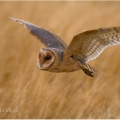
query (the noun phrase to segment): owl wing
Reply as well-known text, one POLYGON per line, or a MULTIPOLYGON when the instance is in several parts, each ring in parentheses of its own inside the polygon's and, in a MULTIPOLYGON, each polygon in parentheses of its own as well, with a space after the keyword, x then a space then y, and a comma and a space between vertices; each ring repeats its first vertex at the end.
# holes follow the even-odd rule
POLYGON ((67 46, 61 39, 59 39, 61 38, 56 35, 46 30, 35 25, 31 23, 26 21, 13 18, 9 17, 10 19, 20 24, 26 28, 31 34, 37 38, 46 46, 52 48, 56 48, 64 50, 67 46))
POLYGON ((83 63, 89 62, 89 61, 94 59, 98 57, 103 51, 106 47, 115 45, 120 44, 120 27, 112 27, 110 28, 103 28, 92 30, 86 31, 79 34, 73 37, 73 38, 70 44, 66 50, 65 49, 64 55, 64 59, 66 59, 71 56, 72 56, 76 59, 82 62, 83 63))

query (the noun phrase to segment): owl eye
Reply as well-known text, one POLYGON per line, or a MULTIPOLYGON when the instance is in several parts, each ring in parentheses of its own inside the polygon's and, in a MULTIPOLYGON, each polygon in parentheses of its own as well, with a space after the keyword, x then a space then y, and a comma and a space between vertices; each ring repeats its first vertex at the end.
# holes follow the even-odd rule
POLYGON ((44 59, 44 61, 50 60, 51 58, 51 57, 47 55, 44 59))

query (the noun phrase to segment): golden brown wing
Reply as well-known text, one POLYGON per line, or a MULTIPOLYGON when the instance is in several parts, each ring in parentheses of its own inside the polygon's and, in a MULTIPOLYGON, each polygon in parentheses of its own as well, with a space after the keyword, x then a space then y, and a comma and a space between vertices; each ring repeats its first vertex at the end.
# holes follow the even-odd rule
POLYGON ((64 50, 67 46, 58 36, 46 30, 35 25, 31 23, 26 21, 13 18, 9 17, 10 19, 18 23, 19 23, 27 29, 32 35, 36 37, 46 46, 52 48, 56 48, 64 50))
POLYGON ((64 59, 66 59, 71 56, 72 56, 76 59, 82 62, 83 63, 89 62, 89 61, 94 59, 98 57, 106 47, 114 45, 120 44, 120 27, 112 27, 110 28, 104 28, 103 30, 103 28, 92 30, 87 31, 79 34, 73 37, 73 39, 67 49, 65 50, 64 55, 64 59))

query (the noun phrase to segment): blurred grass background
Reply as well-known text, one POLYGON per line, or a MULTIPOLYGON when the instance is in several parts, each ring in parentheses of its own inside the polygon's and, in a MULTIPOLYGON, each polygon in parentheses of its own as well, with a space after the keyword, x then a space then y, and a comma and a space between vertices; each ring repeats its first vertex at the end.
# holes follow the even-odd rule
POLYGON ((0 26, 1 30, 0 35, 0 118, 120 118, 120 51, 120 45, 112 47, 107 48, 97 59, 88 63, 98 70, 98 76, 91 78, 83 73, 81 70, 76 72, 70 73, 52 73, 39 70, 36 63, 38 52, 40 48, 44 47, 38 40, 28 33, 29 32, 16 23, 8 19, 8 17, 12 17, 25 20, 31 22, 56 34, 62 38, 67 44, 69 44, 73 36, 83 31, 93 29, 105 27, 120 26, 120 2, 2 2, 1 0, 0 5, 1 12, 0 13, 0 26), (14 111, 4 111, 8 109, 12 110, 14 111), (16 112, 13 110, 17 110, 16 112))

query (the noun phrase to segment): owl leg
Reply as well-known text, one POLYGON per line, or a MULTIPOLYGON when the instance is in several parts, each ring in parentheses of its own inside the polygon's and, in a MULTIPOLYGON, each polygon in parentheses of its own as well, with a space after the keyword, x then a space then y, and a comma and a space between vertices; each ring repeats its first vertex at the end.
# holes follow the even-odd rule
POLYGON ((93 67, 88 64, 84 63, 84 64, 80 62, 79 61, 80 66, 84 73, 92 77, 94 77, 97 73, 97 72, 93 67))

